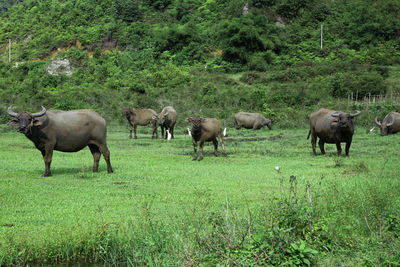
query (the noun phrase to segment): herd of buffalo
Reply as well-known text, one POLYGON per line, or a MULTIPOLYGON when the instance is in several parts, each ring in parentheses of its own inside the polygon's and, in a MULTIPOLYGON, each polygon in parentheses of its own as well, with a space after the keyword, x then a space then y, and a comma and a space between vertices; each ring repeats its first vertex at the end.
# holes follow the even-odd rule
MULTIPOLYGON (((33 142, 36 148, 41 151, 45 164, 45 170, 42 176, 51 176, 50 167, 54 150, 65 152, 76 152, 88 146, 94 158, 93 172, 97 172, 100 158, 102 153, 107 164, 107 172, 112 174, 113 170, 110 161, 110 154, 106 141, 106 122, 99 114, 92 110, 72 110, 68 111, 52 110, 46 110, 43 106, 41 111, 36 113, 24 112, 15 113, 11 105, 6 112, 14 118, 8 124, 18 125, 17 131, 22 133, 33 142)), ((354 131, 353 118, 361 114, 360 110, 353 114, 326 109, 320 109, 310 115, 310 128, 307 139, 311 136, 313 154, 316 155, 316 142, 318 137, 321 153, 325 155, 324 144, 336 144, 339 156, 341 152, 341 143, 346 142, 345 152, 348 157, 354 131)), ((127 107, 119 109, 124 112, 129 124, 130 134, 128 138, 132 138, 132 129, 134 133, 134 138, 137 139, 137 125, 143 126, 152 124, 152 137, 158 137, 157 124, 161 127, 162 138, 174 138, 174 129, 177 119, 177 111, 171 106, 167 106, 158 115, 153 109, 139 109, 127 107)), ((221 122, 214 118, 189 117, 185 121, 193 125, 190 132, 194 149, 193 160, 202 160, 204 143, 211 140, 214 145, 214 153, 217 157, 218 138, 221 144, 224 156, 227 156, 223 140, 224 135, 221 122), (198 154, 196 148, 200 142, 198 154)), ((235 128, 259 129, 265 126, 272 130, 272 121, 257 113, 239 112, 234 115, 235 128)), ((380 123, 376 117, 374 122, 380 127, 382 136, 400 131, 400 113, 390 111, 380 123)))

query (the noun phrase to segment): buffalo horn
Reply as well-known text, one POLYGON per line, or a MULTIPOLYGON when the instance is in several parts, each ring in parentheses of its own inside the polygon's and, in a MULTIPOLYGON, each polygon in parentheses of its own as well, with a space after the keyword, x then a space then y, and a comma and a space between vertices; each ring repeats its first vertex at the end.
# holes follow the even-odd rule
POLYGON ((340 112, 336 111, 330 115, 333 117, 339 117, 339 113, 340 112))
POLYGON ((357 116, 360 115, 361 112, 357 110, 356 113, 352 114, 349 115, 352 117, 352 118, 357 116))
POLYGON ((38 117, 42 116, 46 113, 46 109, 42 106, 42 111, 41 111, 37 113, 33 113, 32 116, 34 117, 38 117))
POLYGON ((12 110, 12 106, 14 105, 12 105, 8 108, 7 112, 10 116, 15 117, 19 116, 18 115, 17 113, 12 110))
POLYGON ((375 117, 375 123, 379 126, 381 126, 381 123, 379 122, 377 117, 375 117))

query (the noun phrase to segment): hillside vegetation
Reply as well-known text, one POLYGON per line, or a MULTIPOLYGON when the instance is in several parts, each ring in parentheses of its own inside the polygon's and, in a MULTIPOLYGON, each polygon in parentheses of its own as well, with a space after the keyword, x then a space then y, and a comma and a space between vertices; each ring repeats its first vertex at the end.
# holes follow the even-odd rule
MULTIPOLYGON (((319 106, 354 109, 358 107, 340 105, 341 98, 346 100, 351 93, 359 98, 371 94, 397 94, 400 90, 397 79, 388 80, 400 61, 400 3, 394 0, 358 1, 254 0, 250 1, 198 0, 122 0, 46 1, 29 0, 25 1, 8 1, 3 4, 0 25, 0 106, 3 110, 12 103, 19 109, 37 110, 42 106, 59 109, 94 108, 109 120, 121 120, 119 108, 124 105, 152 108, 159 111, 164 105, 174 105, 182 116, 191 115, 213 116, 230 121, 233 113, 241 110, 260 111, 284 126, 304 126, 308 113, 319 106), (70 60, 73 75, 51 75, 45 70, 55 58, 70 60), (12 42, 11 64, 8 63, 8 39, 12 42), (323 27, 323 49, 320 43, 321 24, 323 27)), ((377 107, 370 114, 383 113, 394 108, 389 102, 389 106, 377 107)), ((360 121, 369 122, 371 116, 366 115, 360 121)), ((0 119, 5 122, 7 116, 2 113, 0 119)))

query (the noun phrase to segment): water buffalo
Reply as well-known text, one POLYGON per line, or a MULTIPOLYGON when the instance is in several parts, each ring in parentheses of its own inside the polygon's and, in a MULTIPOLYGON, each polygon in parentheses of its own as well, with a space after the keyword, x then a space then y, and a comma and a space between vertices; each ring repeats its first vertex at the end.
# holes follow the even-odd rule
POLYGON ((154 134, 158 139, 157 126, 156 121, 154 118, 157 114, 154 110, 150 109, 139 109, 127 107, 122 107, 124 108, 119 109, 124 112, 129 124, 130 133, 129 138, 132 139, 132 128, 133 126, 134 134, 134 138, 137 139, 137 125, 144 126, 145 126, 151 123, 152 125, 153 132, 152 133, 152 138, 154 138, 154 134))
POLYGON ((110 153, 106 144, 106 122, 99 114, 91 110, 73 110, 69 111, 51 110, 47 111, 42 105, 42 111, 35 113, 23 112, 17 113, 13 111, 11 105, 8 109, 8 114, 15 118, 8 123, 14 125, 18 125, 18 132, 22 133, 33 142, 37 149, 41 151, 45 164, 45 170, 41 177, 51 176, 50 166, 52 160, 53 150, 65 152, 77 152, 88 145, 94 159, 93 172, 97 172, 100 157, 102 153, 107 164, 108 174, 113 172, 110 161, 110 153))
POLYGON ((316 143, 317 137, 320 139, 318 143, 322 154, 325 154, 324 145, 326 143, 332 144, 336 144, 339 157, 341 153, 341 142, 346 142, 346 149, 345 147, 346 156, 348 156, 354 132, 354 128, 353 124, 352 119, 360 114, 360 111, 356 111, 356 114, 351 114, 340 111, 336 111, 327 109, 321 109, 310 115, 310 128, 307 139, 312 136, 311 142, 314 156, 316 153, 316 143))
MULTIPOLYGON (((176 123, 177 118, 177 114, 175 109, 171 106, 166 106, 161 112, 161 113, 153 117, 153 118, 157 120, 159 125, 161 128, 162 138, 164 138, 164 131, 167 130, 171 134, 171 138, 174 138, 174 127, 176 123)), ((167 134, 165 134, 165 139, 167 139, 167 134)))
POLYGON ((380 127, 381 131, 380 135, 383 136, 396 133, 400 131, 400 113, 394 112, 390 112, 390 113, 386 115, 382 122, 379 122, 377 116, 375 119, 375 123, 380 127))
POLYGON ((260 114, 258 113, 239 112, 235 114, 234 119, 235 129, 239 129, 242 127, 249 129, 257 130, 267 125, 267 126, 271 131, 272 127, 272 121, 266 118, 260 114))
POLYGON ((205 141, 212 141, 214 145, 214 155, 217 156, 217 152, 218 144, 217 137, 219 137, 223 151, 224 156, 227 156, 224 145, 223 141, 222 130, 222 126, 221 122, 214 118, 206 118, 193 117, 185 119, 187 122, 192 123, 192 128, 191 133, 194 150, 193 161, 197 159, 197 142, 200 142, 199 156, 198 159, 200 162, 203 158, 203 149, 205 141))

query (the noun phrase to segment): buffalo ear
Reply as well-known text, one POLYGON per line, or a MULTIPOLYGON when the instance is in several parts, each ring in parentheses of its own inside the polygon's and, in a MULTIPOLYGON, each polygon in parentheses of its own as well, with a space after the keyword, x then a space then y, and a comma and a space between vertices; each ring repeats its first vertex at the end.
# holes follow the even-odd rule
POLYGON ((191 123, 193 121, 191 117, 190 118, 186 118, 185 121, 189 123, 191 123))
POLYGON ((33 125, 36 126, 38 126, 42 124, 43 123, 39 120, 34 119, 36 120, 33 121, 33 125))
POLYGON ((7 123, 10 125, 18 125, 19 123, 19 121, 15 119, 10 121, 7 123))
POLYGON ((155 120, 159 119, 158 118, 158 116, 157 115, 153 115, 152 119, 155 120))

